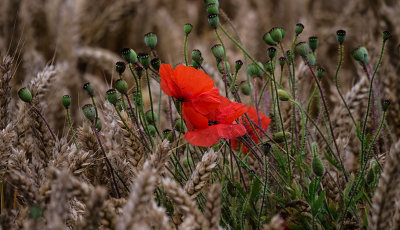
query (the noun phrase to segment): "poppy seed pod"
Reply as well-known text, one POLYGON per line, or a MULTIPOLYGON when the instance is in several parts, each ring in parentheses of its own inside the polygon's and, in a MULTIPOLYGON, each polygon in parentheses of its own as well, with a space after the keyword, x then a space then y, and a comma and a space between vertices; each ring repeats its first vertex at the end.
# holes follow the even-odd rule
POLYGON ((190 23, 189 23, 188 23, 184 25, 184 32, 187 37, 191 32, 193 27, 190 23))
POLYGON ((264 33, 263 39, 265 43, 272 46, 276 46, 277 44, 278 43, 273 40, 270 34, 271 33, 266 33, 265 35, 264 33))
POLYGON ((337 30, 336 34, 336 38, 339 43, 339 44, 343 44, 346 38, 346 31, 344 30, 337 30))
POLYGON ((318 67, 317 70, 317 76, 320 81, 324 75, 325 71, 325 69, 321 67, 318 67))
POLYGON ((154 49, 156 47, 157 43, 157 35, 155 33, 151 32, 150 32, 146 34, 145 33, 144 39, 146 46, 150 48, 150 49, 154 49))
POLYGON ((125 95, 128 91, 128 85, 126 81, 122 79, 118 79, 115 83, 115 87, 120 93, 125 95))
POLYGON ((208 21, 211 26, 213 29, 217 29, 219 23, 219 19, 218 14, 211 14, 209 15, 208 16, 208 21))
POLYGON ((295 27, 295 32, 297 36, 302 33, 303 29, 304 29, 304 25, 301 23, 297 23, 295 27))
POLYGON ((158 120, 156 114, 152 111, 150 110, 146 112, 145 115, 146 121, 151 124, 153 124, 158 120))
POLYGON ((283 38, 282 33, 280 28, 275 27, 273 28, 269 31, 269 33, 270 35, 273 40, 277 43, 279 43, 282 39, 283 38))
POLYGON ((125 48, 123 49, 122 49, 121 53, 124 60, 129 63, 137 63, 137 61, 138 61, 136 52, 133 49, 129 48, 125 48))
POLYGON ((263 76, 262 65, 259 63, 255 64, 254 62, 253 64, 251 64, 247 67, 246 71, 249 76, 254 77, 261 77, 263 76))
POLYGON ((382 36, 384 41, 385 41, 391 38, 392 35, 391 34, 389 31, 384 31, 382 36))
POLYGON ((115 67, 116 72, 120 73, 118 74, 121 75, 122 75, 126 68, 126 64, 123 62, 116 62, 115 67))
POLYGON ((217 15, 219 14, 219 10, 218 5, 217 5, 213 3, 209 4, 208 4, 206 8, 207 14, 209 15, 213 14, 217 14, 217 15))
POLYGON ((279 89, 277 90, 278 94, 278 98, 282 101, 287 101, 291 98, 290 96, 286 91, 282 89, 279 89))
POLYGON ((325 172, 325 168, 321 159, 316 155, 313 157, 312 164, 312 168, 313 172, 316 176, 321 177, 323 176, 325 172))
POLYGON ((246 84, 242 84, 241 83, 240 88, 241 93, 247 96, 249 96, 251 93, 251 86, 249 84, 245 83, 246 84))
POLYGON ((281 130, 281 132, 278 132, 273 135, 272 138, 275 142, 280 143, 281 143, 285 141, 285 138, 288 139, 291 137, 291 133, 286 131, 285 132, 284 134, 281 130))
POLYGON ((91 98, 92 97, 94 96, 94 89, 93 85, 89 82, 85 82, 87 83, 84 83, 83 88, 91 98))
POLYGON ((195 165, 195 164, 192 159, 193 158, 188 157, 185 157, 182 161, 182 163, 185 168, 189 168, 195 165))
POLYGON ((217 67, 220 73, 223 74, 224 74, 224 67, 225 69, 225 73, 230 73, 231 71, 230 66, 228 62, 222 61, 221 60, 217 62, 217 67), (223 63, 225 63, 225 66, 223 66, 223 63))
POLYGON ((307 57, 307 59, 311 66, 315 66, 316 62, 316 59, 314 54, 313 53, 309 53, 306 57, 307 57))
POLYGON ((159 71, 161 64, 162 64, 160 59, 156 57, 157 58, 153 58, 151 61, 151 65, 155 70, 159 71))
POLYGON ((270 59, 273 59, 276 55, 277 51, 275 47, 269 47, 267 50, 268 55, 270 59))
POLYGON ((240 60, 236 60, 235 63, 235 71, 238 72, 241 68, 243 66, 243 62, 240 60))
POLYGON ((272 146, 271 145, 270 143, 266 142, 265 141, 262 145, 262 149, 264 154, 265 155, 269 154, 272 146))
POLYGON ((171 144, 173 142, 174 138, 173 132, 169 129, 165 129, 164 131, 163 129, 163 139, 167 139, 171 144))
POLYGON ((111 104, 116 105, 118 101, 118 95, 115 89, 109 89, 106 93, 106 100, 111 103, 111 104))
POLYGON ((62 98, 61 103, 62 101, 63 106, 67 109, 68 109, 71 103, 71 97, 68 95, 64 95, 62 98))
POLYGON ((314 51, 318 48, 319 42, 318 37, 314 36, 310 36, 312 37, 309 37, 308 42, 309 47, 311 48, 312 52, 316 52, 314 51))
POLYGON ((145 69, 148 69, 150 65, 150 61, 151 62, 149 54, 145 53, 139 53, 138 55, 138 59, 139 61, 145 69))
POLYGON ((285 57, 281 57, 277 60, 279 60, 279 63, 281 67, 282 69, 285 64, 287 59, 285 57))
POLYGON ((386 99, 387 100, 383 100, 382 105, 382 107, 383 111, 387 111, 388 108, 390 104, 390 100, 386 99))
POLYGON ((155 136, 157 132, 155 126, 151 125, 148 125, 147 128, 148 131, 151 136, 154 137, 155 136))
POLYGON ((225 51, 224 47, 220 44, 215 44, 217 45, 212 46, 211 50, 212 50, 213 55, 218 59, 223 60, 225 56, 225 51))
POLYGON ((303 42, 298 42, 300 43, 296 44, 295 51, 296 49, 296 53, 303 57, 306 57, 309 53, 309 47, 307 43, 303 42))
POLYGON ((175 120, 174 125, 174 129, 181 133, 184 133, 185 131, 185 124, 183 120, 179 118, 175 120))
POLYGON ((266 70, 270 73, 274 72, 273 71, 273 64, 271 60, 269 61, 267 61, 265 65, 266 70))
POLYGON ((32 99, 32 95, 30 91, 30 90, 25 87, 22 88, 18 91, 18 95, 21 100, 27 103, 31 103, 32 99))
POLYGON ((83 113, 87 119, 91 120, 89 121, 94 121, 94 120, 96 117, 96 112, 94 106, 91 104, 87 104, 82 107, 82 109, 83 113))
POLYGON ((193 60, 198 63, 201 64, 202 60, 203 60, 202 55, 200 50, 196 49, 195 49, 191 52, 191 56, 192 60, 193 60))
POLYGON ((368 52, 366 48, 362 46, 363 47, 356 48, 358 49, 353 50, 352 54, 354 59, 358 61, 361 65, 363 63, 367 64, 368 62, 368 52))
POLYGON ((102 123, 100 119, 97 119, 95 122, 95 127, 98 132, 100 132, 102 129, 102 123))
POLYGON ((217 0, 206 0, 204 1, 206 5, 206 6, 211 4, 215 4, 218 8, 219 6, 219 1, 217 0))
POLYGON ((140 66, 137 66, 135 69, 136 74, 137 74, 139 79, 141 79, 142 76, 144 71, 144 68, 140 66))

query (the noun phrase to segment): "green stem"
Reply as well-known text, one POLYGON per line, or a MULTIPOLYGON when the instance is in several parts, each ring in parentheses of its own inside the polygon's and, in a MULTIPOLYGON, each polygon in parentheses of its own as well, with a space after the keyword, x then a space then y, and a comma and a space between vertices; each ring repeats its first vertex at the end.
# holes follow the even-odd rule
POLYGON ((77 143, 74 130, 72 124, 69 110, 70 109, 66 108, 66 114, 68 122, 70 128, 70 132, 71 132, 74 143, 78 152, 79 152, 78 144, 77 143))
MULTIPOLYGON (((155 116, 153 104, 151 89, 149 75, 148 76, 148 71, 146 68, 146 76, 148 88, 150 102, 151 110, 153 118, 154 121, 154 115, 155 116)), ((159 137, 161 138, 160 132, 159 131, 155 122, 154 122, 154 126, 159 137)), ((160 117, 157 118, 160 119, 160 117)))
POLYGON ((93 96, 91 96, 92 103, 95 109, 95 115, 96 113, 95 118, 95 125, 98 119, 98 110, 96 105, 95 100, 93 96))
POLYGON ((300 115, 302 120, 302 139, 300 147, 300 153, 301 153, 305 145, 306 135, 306 129, 304 115, 302 111, 304 110, 302 109, 300 104, 296 101, 292 100, 289 100, 293 103, 298 107, 300 111, 300 115))
POLYGON ((233 87, 235 86, 236 80, 238 73, 238 71, 236 71, 234 75, 234 77, 230 87, 229 86, 228 92, 231 92, 233 87))
POLYGON ((184 46, 184 53, 185 63, 186 67, 188 65, 187 54, 187 50, 186 52, 187 47, 188 35, 185 35, 184 46))

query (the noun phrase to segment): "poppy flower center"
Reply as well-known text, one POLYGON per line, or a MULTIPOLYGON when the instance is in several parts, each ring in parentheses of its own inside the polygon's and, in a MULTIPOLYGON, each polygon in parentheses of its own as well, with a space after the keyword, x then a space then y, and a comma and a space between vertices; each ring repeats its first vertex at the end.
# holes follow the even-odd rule
POLYGON ((216 121, 208 121, 208 124, 209 126, 216 125, 220 122, 216 121))

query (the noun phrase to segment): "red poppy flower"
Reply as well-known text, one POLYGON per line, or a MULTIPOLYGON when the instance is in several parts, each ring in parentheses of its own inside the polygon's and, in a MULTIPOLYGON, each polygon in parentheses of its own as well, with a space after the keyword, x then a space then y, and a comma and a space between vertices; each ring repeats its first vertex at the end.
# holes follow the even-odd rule
MULTIPOLYGON (((259 124, 261 123, 260 127, 262 127, 263 131, 266 131, 271 121, 271 119, 269 118, 261 112, 259 111, 260 118, 260 122, 259 122, 256 109, 254 107, 250 106, 249 107, 247 113, 248 117, 254 122, 258 124, 259 124)), ((246 117, 240 117, 239 121, 242 125, 244 123, 246 129, 249 135, 253 140, 257 145, 260 141, 256 133, 253 129, 250 123, 246 117)), ((233 148, 238 150, 240 146, 239 147, 238 139, 236 138, 232 140, 232 146, 233 148)), ((262 133, 260 129, 254 125, 253 126, 254 128, 257 132, 260 137, 262 137, 262 133)), ((246 153, 250 150, 245 146, 243 146, 242 151, 244 153, 246 153)))
POLYGON ((181 101, 183 107, 192 107, 199 113, 204 115, 217 108, 220 102, 218 89, 213 87, 214 85, 214 81, 202 71, 194 68, 182 65, 177 66, 174 71, 169 64, 162 64, 159 70, 161 78, 160 86, 167 95, 172 96, 178 101, 181 101))
POLYGON ((231 139, 243 136, 246 132, 245 127, 241 124, 234 123, 234 120, 238 118, 248 110, 245 105, 238 103, 229 101, 227 98, 220 96, 220 100, 221 102, 216 110, 212 111, 206 115, 201 115, 191 108, 183 108, 183 116, 186 122, 188 129, 195 129, 194 131, 190 131, 185 134, 185 139, 190 143, 197 146, 208 147, 217 143, 222 138, 231 139))

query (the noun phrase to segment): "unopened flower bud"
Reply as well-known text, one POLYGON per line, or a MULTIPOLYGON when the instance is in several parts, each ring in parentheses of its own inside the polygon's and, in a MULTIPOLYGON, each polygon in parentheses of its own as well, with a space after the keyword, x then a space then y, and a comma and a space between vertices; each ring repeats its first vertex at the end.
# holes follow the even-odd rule
POLYGON ((280 57, 279 59, 279 63, 281 67, 282 69, 285 64, 287 60, 285 57, 280 57))
POLYGON ((208 16, 208 21, 211 26, 213 29, 217 29, 219 23, 219 19, 218 14, 211 14, 209 15, 208 16))
POLYGON ((225 51, 224 47, 220 44, 215 44, 217 45, 214 45, 211 49, 214 56, 218 59, 223 60, 225 56, 225 51))
POLYGON ((278 94, 278 98, 282 101, 287 101, 292 98, 290 96, 285 90, 281 89, 279 89, 277 90, 278 94))
POLYGON ((285 132, 284 134, 281 130, 281 132, 278 132, 274 134, 272 138, 275 142, 280 143, 284 142, 286 137, 287 140, 288 139, 291 137, 291 133, 286 131, 285 132))
POLYGON ((274 40, 271 36, 269 32, 265 34, 264 33, 263 39, 265 43, 272 46, 276 46, 278 43, 274 41, 274 40))
POLYGON ((235 60, 235 71, 238 72, 241 68, 243 66, 243 62, 241 60, 237 60, 236 62, 235 60))
POLYGON ((84 83, 83 88, 87 94, 91 97, 95 96, 94 95, 94 89, 93 85, 89 82, 85 82, 87 83, 84 83))
POLYGON ((263 70, 262 64, 258 63, 257 64, 253 63, 248 66, 246 71, 249 76, 254 77, 262 77, 263 75, 263 73, 262 68, 263 70))
POLYGON ((18 91, 18 95, 21 100, 27 103, 31 103, 32 99, 32 95, 30 91, 30 90, 25 87, 22 88, 18 91))
POLYGON ((319 42, 318 37, 314 36, 310 36, 312 37, 309 37, 308 42, 309 47, 311 48, 312 52, 316 52, 314 51, 318 48, 319 42))
POLYGON ((306 57, 309 53, 309 48, 308 44, 304 42, 301 42, 297 44, 295 48, 297 54, 298 54, 303 57, 306 57))
POLYGON ((161 61, 157 56, 155 59, 154 57, 151 61, 151 66, 157 71, 159 71, 161 65, 161 61))
POLYGON ((346 31, 344 30, 337 30, 336 34, 336 38, 339 43, 339 44, 343 44, 346 38, 346 31))
POLYGON ((184 25, 184 31, 186 36, 187 36, 191 33, 193 26, 189 23, 188 23, 184 25))
POLYGON ((62 98, 61 103, 62 101, 63 106, 67 109, 68 109, 71 103, 71 97, 68 95, 64 95, 62 98))
POLYGON ((146 121, 151 124, 154 124, 157 120, 157 115, 152 111, 150 110, 146 112, 145 115, 146 121))
POLYGON ((321 67, 318 67, 317 70, 317 76, 319 80, 321 80, 325 73, 325 69, 321 67))
POLYGON ((387 100, 383 100, 382 105, 382 107, 383 111, 387 111, 387 110, 390 105, 390 100, 386 99, 387 100))
POLYGON ((136 52, 133 49, 129 48, 125 48, 121 51, 122 55, 122 56, 126 62, 131 63, 137 63, 137 61, 138 61, 136 52))
POLYGON ((316 155, 313 157, 312 164, 312 168, 313 172, 316 176, 321 177, 323 176, 325 172, 325 168, 323 163, 321 159, 316 155))
POLYGON ((122 79, 118 79, 115 83, 115 87, 118 91, 119 92, 124 95, 128 92, 128 85, 126 81, 122 79))
POLYGON ((116 62, 115 66, 115 70, 120 74, 118 75, 122 75, 126 68, 126 66, 124 62, 116 62))
POLYGON ((116 105, 118 101, 118 95, 115 89, 109 89, 106 93, 106 100, 111 103, 111 104, 116 105))
POLYGON ((267 50, 268 55, 271 60, 276 56, 277 51, 275 47, 269 47, 267 50))
POLYGON ((383 40, 385 41, 391 38, 392 36, 390 32, 388 31, 384 31, 382 37, 383 35, 383 40))
POLYGON ((96 112, 94 106, 91 104, 87 104, 82 107, 82 109, 83 113, 87 119, 91 120, 89 121, 94 121, 96 117, 96 112))
POLYGON ((139 61, 145 69, 148 69, 150 65, 150 60, 151 62, 149 54, 145 53, 139 53, 138 55, 138 59, 139 61))
POLYGON ((297 36, 302 33, 303 29, 304 29, 304 25, 301 23, 297 23, 295 27, 295 32, 297 36))
POLYGON ((146 46, 150 48, 150 49, 154 49, 156 47, 157 43, 157 35, 155 33, 151 32, 146 34, 145 33, 144 39, 146 46))

